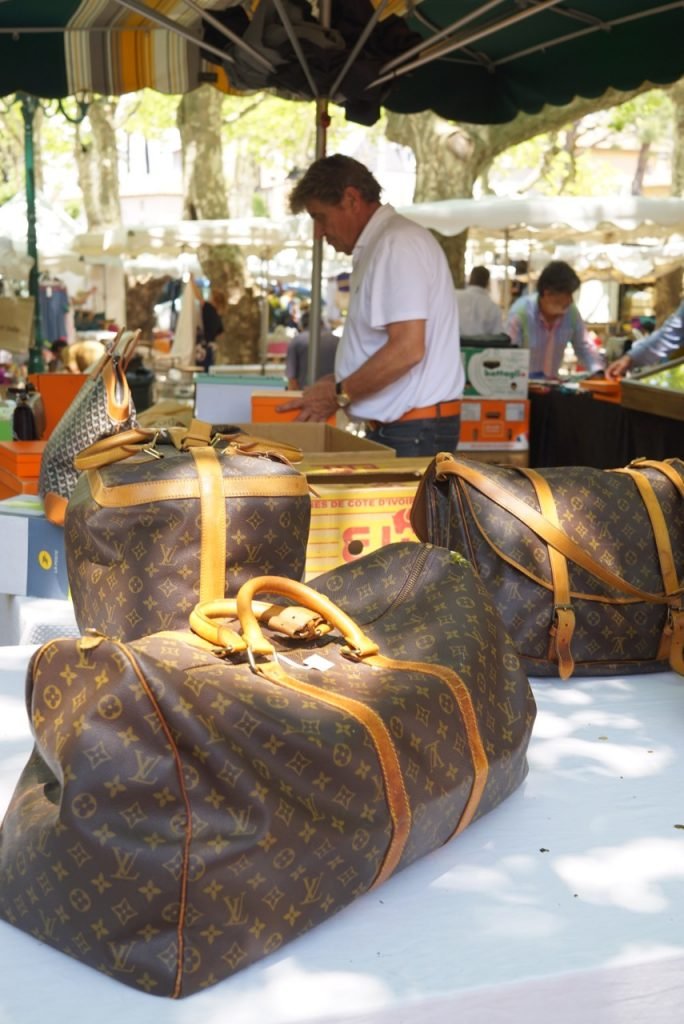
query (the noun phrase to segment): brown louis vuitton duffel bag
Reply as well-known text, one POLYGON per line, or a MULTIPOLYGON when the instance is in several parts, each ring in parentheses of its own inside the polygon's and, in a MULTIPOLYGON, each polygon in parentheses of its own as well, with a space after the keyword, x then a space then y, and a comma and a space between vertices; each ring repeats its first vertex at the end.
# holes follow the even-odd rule
POLYGON ((437 454, 418 487, 411 514, 412 527, 419 538, 454 549, 470 559, 488 588, 531 676, 636 673, 672 668, 684 673, 684 617, 681 582, 684 577, 684 463, 677 459, 660 462, 640 460, 623 469, 605 471, 589 468, 515 469, 458 460, 448 453, 437 454))
POLYGON ((235 594, 240 585, 252 576, 273 573, 302 578, 310 520, 310 498, 307 480, 283 457, 302 458, 299 449, 242 435, 212 436, 210 425, 194 420, 189 429, 172 429, 160 436, 155 431, 136 429, 104 439, 78 454, 74 463, 81 474, 68 503, 65 520, 66 563, 76 619, 81 632, 91 628, 117 639, 131 640, 163 629, 186 628, 190 610, 196 603, 235 594))
POLYGON ((37 742, 0 829, 0 918, 133 988, 179 998, 205 988, 270 953, 449 839, 504 800, 522 782, 536 706, 518 657, 486 592, 465 560, 442 549, 408 543, 393 545, 321 577, 320 589, 355 599, 360 584, 368 622, 362 629, 323 593, 282 578, 258 578, 243 586, 235 599, 199 605, 190 616, 195 633, 163 633, 125 644, 98 636, 50 641, 34 654, 27 674, 27 704, 37 742), (253 601, 262 592, 296 602, 285 608, 253 601))

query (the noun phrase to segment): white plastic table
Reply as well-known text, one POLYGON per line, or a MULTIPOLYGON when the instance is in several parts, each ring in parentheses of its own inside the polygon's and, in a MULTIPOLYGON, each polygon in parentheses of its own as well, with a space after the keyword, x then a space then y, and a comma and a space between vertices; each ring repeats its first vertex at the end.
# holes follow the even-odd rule
MULTIPOLYGON (((135 992, 0 922, 0 1024, 148 1024, 152 1019, 167 1024, 464 1024, 671 1024, 684 1017, 684 680, 671 673, 626 678, 532 682, 540 710, 530 748, 530 775, 519 791, 449 845, 422 860, 311 932, 211 989, 177 1003, 135 992)), ((32 647, 0 648, 0 810, 4 809, 31 747, 23 699, 25 669, 32 647)))

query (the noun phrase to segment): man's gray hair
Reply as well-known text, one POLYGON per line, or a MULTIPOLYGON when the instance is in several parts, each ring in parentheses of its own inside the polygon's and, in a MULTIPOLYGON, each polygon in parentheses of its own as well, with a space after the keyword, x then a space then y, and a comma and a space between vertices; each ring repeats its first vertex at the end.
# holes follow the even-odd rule
POLYGON ((289 200, 292 213, 298 213, 305 209, 308 202, 314 200, 330 205, 340 205, 346 188, 351 186, 356 188, 367 203, 379 202, 382 189, 379 183, 365 165, 350 157, 338 153, 315 161, 309 168, 290 194, 289 200))

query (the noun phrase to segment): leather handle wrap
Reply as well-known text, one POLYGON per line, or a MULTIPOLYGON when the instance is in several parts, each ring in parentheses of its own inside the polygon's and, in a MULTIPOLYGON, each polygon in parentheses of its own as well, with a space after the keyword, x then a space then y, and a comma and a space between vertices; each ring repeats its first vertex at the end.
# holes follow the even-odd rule
POLYGON ((236 599, 237 610, 244 636, 249 647, 255 654, 268 655, 273 653, 273 647, 263 634, 252 606, 253 598, 260 592, 274 593, 294 600, 305 607, 309 608, 338 629, 346 641, 354 655, 362 659, 378 653, 378 645, 365 635, 352 619, 330 600, 303 584, 283 577, 269 576, 260 576, 246 582, 239 590, 236 599))
POLYGON ((95 442, 74 456, 74 467, 79 471, 95 469, 118 462, 140 453, 154 441, 156 431, 142 428, 133 428, 103 438, 95 442))

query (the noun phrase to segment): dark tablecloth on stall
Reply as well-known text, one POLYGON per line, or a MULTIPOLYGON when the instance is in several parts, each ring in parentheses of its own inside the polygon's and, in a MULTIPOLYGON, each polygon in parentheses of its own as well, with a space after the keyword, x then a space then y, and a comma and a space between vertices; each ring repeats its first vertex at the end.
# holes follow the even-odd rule
POLYGON ((586 393, 570 393, 554 390, 547 393, 530 394, 530 467, 583 465, 603 469, 623 466, 638 457, 657 459, 684 457, 684 421, 677 420, 625 408, 621 405, 596 399, 586 393))

